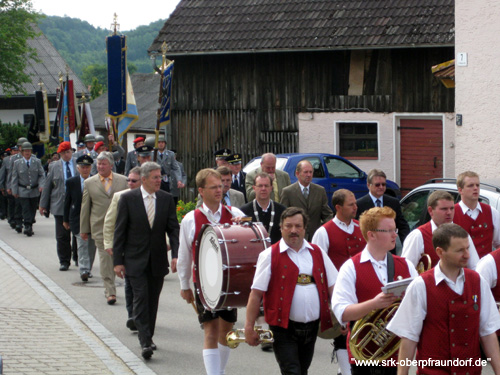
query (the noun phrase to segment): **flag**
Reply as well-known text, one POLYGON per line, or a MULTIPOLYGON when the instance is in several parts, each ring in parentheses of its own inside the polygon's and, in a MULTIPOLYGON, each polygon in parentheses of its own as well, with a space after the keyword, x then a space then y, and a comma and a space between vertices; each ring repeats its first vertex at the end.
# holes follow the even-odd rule
POLYGON ((129 74, 126 65, 126 37, 122 35, 113 35, 106 38, 108 69, 108 113, 105 115, 110 118, 114 124, 117 124, 118 141, 121 145, 124 136, 130 128, 139 118, 136 103, 129 74))
POLYGON ((83 141, 84 137, 88 134, 92 134, 95 135, 95 130, 93 120, 89 103, 82 103, 81 110, 81 124, 78 141, 83 141))
POLYGON ((75 111, 75 98, 73 86, 73 80, 71 80, 67 78, 66 87, 66 92, 65 99, 67 100, 67 104, 68 110, 67 108, 68 116, 68 128, 69 133, 74 133, 75 131, 76 126, 75 111))
POLYGON ((173 75, 174 61, 171 61, 165 69, 162 75, 162 98, 160 110, 160 127, 165 126, 170 124, 171 116, 170 117, 171 99, 171 93, 172 81, 173 75))
POLYGON ((69 120, 68 97, 68 85, 66 84, 64 89, 64 93, 62 109, 61 116, 61 123, 59 127, 59 139, 61 142, 64 141, 70 141, 69 134, 69 120))
MULTIPOLYGON (((44 89, 42 92, 43 104, 43 122, 40 118, 39 123, 39 133, 40 141, 44 143, 47 143, 50 139, 50 120, 49 115, 48 100, 47 93, 44 89)), ((38 114, 37 117, 38 119, 38 114)))
POLYGON ((64 85, 61 81, 61 86, 56 89, 56 96, 57 106, 56 115, 52 129, 50 137, 51 143, 56 146, 60 143, 59 136, 61 120, 63 103, 64 85))
POLYGON ((48 107, 48 101, 46 91, 38 90, 40 91, 35 91, 34 114, 31 118, 28 130, 28 141, 34 144, 40 142, 40 141, 44 143, 48 142, 50 134, 50 125, 48 107))
POLYGON ((127 105, 126 112, 122 116, 118 117, 117 124, 118 141, 121 146, 123 138, 128 131, 135 122, 139 119, 135 98, 129 74, 127 69, 126 76, 127 76, 126 83, 127 81, 126 101, 127 105))

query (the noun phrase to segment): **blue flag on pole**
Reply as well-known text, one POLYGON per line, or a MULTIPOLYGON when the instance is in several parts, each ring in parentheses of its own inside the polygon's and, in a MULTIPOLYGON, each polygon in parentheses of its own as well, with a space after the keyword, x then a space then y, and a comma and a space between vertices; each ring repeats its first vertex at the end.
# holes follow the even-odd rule
POLYGON ((163 73, 162 82, 162 97, 160 119, 160 127, 170 124, 171 118, 170 114, 171 104, 171 93, 172 81, 173 75, 174 61, 171 61, 165 69, 163 73))
POLYGON ((123 115, 118 118, 118 140, 121 145, 123 138, 133 124, 139 119, 135 98, 129 74, 127 69, 126 76, 127 87, 126 96, 126 111, 123 115))
POLYGON ((69 120, 68 97, 68 85, 66 84, 64 88, 64 93, 62 110, 61 117, 61 123, 59 127, 59 138, 60 142, 65 141, 70 141, 69 132, 69 120))

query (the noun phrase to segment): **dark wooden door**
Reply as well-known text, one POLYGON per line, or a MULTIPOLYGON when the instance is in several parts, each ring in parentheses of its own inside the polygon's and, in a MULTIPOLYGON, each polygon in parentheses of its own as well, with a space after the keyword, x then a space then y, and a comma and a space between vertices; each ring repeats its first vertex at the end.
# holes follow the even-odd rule
POLYGON ((431 120, 401 119, 399 129, 400 133, 401 159, 400 163, 401 167, 401 191, 403 196, 416 187, 423 184, 429 179, 443 177, 443 125, 441 120, 431 120))

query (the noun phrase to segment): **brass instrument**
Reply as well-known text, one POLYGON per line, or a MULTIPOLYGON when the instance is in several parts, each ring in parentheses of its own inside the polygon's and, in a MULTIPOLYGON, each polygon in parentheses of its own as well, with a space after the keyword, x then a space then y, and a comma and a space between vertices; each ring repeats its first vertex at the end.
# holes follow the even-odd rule
POLYGON ((431 269, 432 266, 432 262, 430 257, 427 253, 423 253, 422 252, 421 257, 416 267, 416 269, 419 275, 426 271, 431 269))
POLYGON ((389 358, 398 350, 400 343, 400 338, 385 328, 395 314, 400 305, 400 301, 383 309, 375 310, 356 322, 352 328, 349 343, 351 354, 358 360, 368 360, 381 361, 389 358))
MULTIPOLYGON (((226 337, 228 348, 235 349, 240 343, 245 342, 244 329, 235 329, 237 330, 232 330, 227 333, 226 337)), ((254 329, 259 335, 260 343, 273 343, 274 341, 273 334, 271 330, 266 330, 261 328, 261 326, 255 326, 254 329)))

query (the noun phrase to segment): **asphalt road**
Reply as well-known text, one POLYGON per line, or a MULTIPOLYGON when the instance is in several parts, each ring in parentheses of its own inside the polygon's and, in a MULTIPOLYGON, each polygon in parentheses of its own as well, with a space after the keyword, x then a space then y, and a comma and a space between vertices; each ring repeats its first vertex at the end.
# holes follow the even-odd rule
MULTIPOLYGON (((140 357, 140 348, 137 336, 125 327, 126 317, 123 283, 120 279, 117 284, 118 302, 113 306, 107 306, 99 273, 99 264, 97 256, 93 271, 94 277, 84 284, 80 281, 78 269, 72 264, 68 272, 60 272, 57 256, 53 217, 48 218, 37 216, 37 222, 34 226, 35 235, 29 238, 10 229, 6 221, 0 221, 0 238, 6 243, 20 253, 57 284, 135 354, 140 357)), ((176 274, 169 274, 166 278, 160 301, 156 331, 154 340, 158 347, 151 360, 145 362, 156 374, 204 374, 204 368, 202 356, 203 334, 192 306, 185 303, 180 296, 179 282, 176 274)), ((279 374, 279 369, 273 354, 261 351, 259 347, 255 348, 243 344, 233 350, 226 370, 226 374, 279 374)), ((309 374, 337 374, 337 366, 330 361, 332 350, 331 341, 318 339, 314 359, 309 374)), ((240 309, 238 312, 239 318, 235 328, 242 328, 244 323, 245 309, 240 309)))

